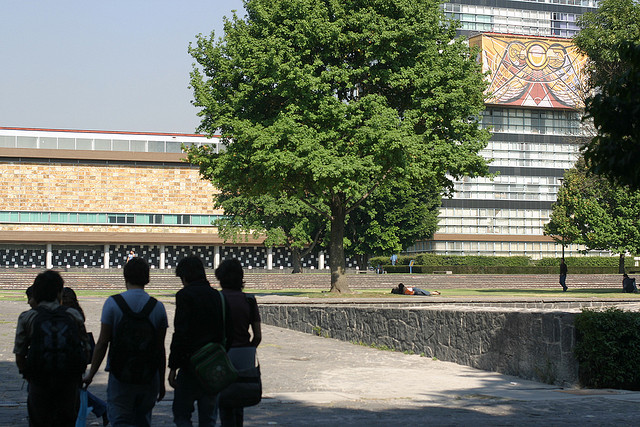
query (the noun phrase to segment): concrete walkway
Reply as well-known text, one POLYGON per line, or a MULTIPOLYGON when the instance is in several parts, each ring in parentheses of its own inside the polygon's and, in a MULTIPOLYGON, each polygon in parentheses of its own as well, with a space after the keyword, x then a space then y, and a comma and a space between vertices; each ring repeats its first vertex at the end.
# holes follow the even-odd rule
MULTIPOLYGON (((259 353, 263 376, 264 398, 260 405, 245 410, 245 426, 381 426, 428 425, 432 426, 537 425, 561 426, 565 425, 624 426, 637 425, 640 414, 640 393, 615 390, 593 390, 565 389, 413 355, 384 351, 269 326, 264 326, 264 337, 259 353)), ((0 302, 0 426, 26 426, 26 388, 16 369, 12 352, 16 321, 20 312, 28 308, 25 302, 0 302)), ((102 298, 85 298, 80 301, 86 313, 88 330, 98 333, 102 298)), ((168 395, 154 409, 153 426, 172 426, 171 405, 173 393, 167 384, 168 395)), ((106 373, 100 372, 90 388, 97 396, 106 397, 106 373)), ((171 324, 174 310, 172 301, 168 298, 165 302, 171 324)), ((101 425, 96 418, 90 418, 88 425, 101 425)), ((171 327, 166 339, 168 344, 172 332, 171 327)))

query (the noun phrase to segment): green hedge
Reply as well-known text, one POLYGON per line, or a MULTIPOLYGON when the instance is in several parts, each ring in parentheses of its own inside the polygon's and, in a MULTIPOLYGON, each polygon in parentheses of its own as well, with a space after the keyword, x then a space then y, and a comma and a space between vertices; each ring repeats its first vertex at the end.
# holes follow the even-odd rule
POLYGON ((604 311, 597 311, 585 309, 576 318, 575 322, 577 341, 574 352, 579 365, 579 378, 583 387, 640 390, 640 313, 634 312, 628 312, 615 308, 610 308, 604 311))
MULTIPOLYGON (((529 266, 523 267, 501 266, 458 266, 436 265, 414 265, 411 270, 412 273, 421 274, 432 274, 436 272, 450 271, 454 274, 552 274, 559 274, 559 270, 558 266, 544 267, 529 266)), ((569 276, 572 274, 618 274, 618 267, 571 267, 569 271, 569 276)), ((388 273, 409 273, 410 269, 408 265, 382 265, 383 269, 388 273)))
MULTIPOLYGON (((499 256, 465 256, 421 254, 413 255, 399 255, 396 266, 390 267, 390 258, 381 256, 371 258, 370 265, 374 266, 381 265, 389 272, 407 272, 410 261, 414 261, 413 273, 430 273, 434 271, 445 270, 453 271, 457 273, 493 273, 516 274, 520 273, 527 274, 553 274, 558 273, 560 258, 544 258, 540 260, 532 260, 528 257, 522 256, 503 257, 499 256)), ((564 260, 569 268, 569 274, 618 274, 619 257, 568 257, 564 260)), ((628 255, 625 259, 625 266, 628 272, 634 269, 634 258, 628 255)))
MULTIPOLYGON (((619 257, 616 256, 612 257, 567 257, 565 261, 568 267, 576 266, 585 267, 612 267, 617 269, 619 264, 619 257)), ((559 266, 560 262, 560 258, 543 258, 543 259, 535 261, 535 265, 540 266, 559 266)), ((634 261, 632 256, 627 256, 625 259, 625 267, 628 269, 634 267, 634 261)))
MULTIPOLYGON (((410 261, 414 260, 416 265, 431 265, 454 266, 524 266, 531 265, 530 257, 522 256, 503 257, 497 256, 454 256, 427 254, 416 254, 414 255, 402 255, 398 256, 397 265, 409 265, 410 261)), ((384 265, 390 264, 390 258, 379 256, 377 257, 372 257, 370 261, 371 265, 375 266, 379 264, 384 265)))

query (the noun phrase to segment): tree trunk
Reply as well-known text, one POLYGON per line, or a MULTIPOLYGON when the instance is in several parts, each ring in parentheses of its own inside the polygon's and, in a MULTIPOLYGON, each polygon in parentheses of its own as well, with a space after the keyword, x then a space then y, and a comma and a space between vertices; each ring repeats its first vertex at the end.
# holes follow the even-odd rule
POLYGON ((624 253, 620 253, 619 262, 619 272, 620 274, 624 274, 625 272, 625 255, 624 253))
POLYGON ((346 293, 351 293, 345 273, 344 238, 345 226, 345 221, 346 215, 344 205, 339 197, 335 197, 331 207, 332 215, 330 236, 329 259, 329 263, 331 274, 331 292, 346 293))
POLYGON ((291 253, 293 268, 292 274, 301 273, 302 273, 301 252, 300 248, 295 247, 291 247, 291 253))
POLYGON ((369 255, 365 254, 358 254, 354 255, 355 259, 360 270, 364 270, 366 271, 368 267, 368 261, 369 255))

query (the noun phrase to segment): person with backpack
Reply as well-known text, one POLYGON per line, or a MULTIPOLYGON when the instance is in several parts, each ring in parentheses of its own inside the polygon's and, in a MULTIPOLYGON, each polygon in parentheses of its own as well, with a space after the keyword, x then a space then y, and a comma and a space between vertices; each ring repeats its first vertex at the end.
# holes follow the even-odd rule
POLYGON ((79 391, 83 373, 87 366, 89 354, 89 344, 82 316, 77 310, 60 305, 64 281, 58 272, 48 270, 37 275, 31 288, 32 297, 28 301, 36 307, 20 314, 17 324, 14 351, 19 371, 29 383, 28 389, 27 408, 30 426, 75 426, 79 408, 79 391))
POLYGON ((106 300, 102 310, 100 334, 95 347, 90 369, 83 381, 87 386, 91 383, 109 349, 106 369, 109 373, 107 392, 107 411, 109 420, 113 426, 150 426, 152 411, 156 401, 161 401, 165 394, 164 379, 166 357, 164 342, 168 325, 165 306, 145 292, 144 288, 149 282, 149 266, 143 258, 134 257, 124 267, 124 275, 127 291, 110 297, 106 300))
POLYGON ((173 415, 176 426, 192 426, 191 417, 194 410, 194 403, 197 403, 199 427, 216 426, 216 395, 209 395, 201 385, 190 362, 191 356, 202 347, 210 342, 223 343, 226 338, 226 349, 228 350, 233 339, 233 326, 228 308, 223 310, 223 301, 219 292, 212 288, 206 277, 205 270, 201 260, 195 254, 181 259, 176 268, 176 274, 181 280, 184 287, 175 294, 176 301, 174 323, 174 331, 170 347, 168 382, 174 388, 173 415))

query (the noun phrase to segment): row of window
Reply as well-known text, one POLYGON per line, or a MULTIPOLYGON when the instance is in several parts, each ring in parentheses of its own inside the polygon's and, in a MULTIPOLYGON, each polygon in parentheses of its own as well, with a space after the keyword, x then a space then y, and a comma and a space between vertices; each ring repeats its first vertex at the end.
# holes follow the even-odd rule
POLYGON ((221 217, 221 215, 172 214, 149 214, 127 213, 97 213, 63 212, 35 212, 13 211, 0 211, 0 223, 46 223, 69 224, 122 224, 145 225, 185 225, 212 226, 213 222, 221 217))
POLYGON ((475 5, 448 4, 444 5, 445 14, 450 18, 460 22, 462 30, 486 32, 490 31, 503 33, 537 35, 551 35, 563 37, 573 37, 579 30, 576 21, 578 15, 567 13, 554 13, 539 11, 490 7, 475 5))
POLYGON ((481 120, 483 127, 490 128, 494 132, 520 133, 558 135, 587 136, 591 134, 591 129, 589 126, 582 124, 580 113, 573 111, 543 110, 535 110, 515 108, 488 108, 482 112, 481 120))
POLYGON ((561 5, 578 6, 593 8, 598 8, 598 0, 511 0, 513 1, 535 3, 541 3, 561 5))
MULTIPOLYGON (((166 140, 143 140, 121 139, 76 138, 64 137, 24 136, 16 135, 0 135, 0 147, 9 148, 52 149, 102 151, 129 151, 133 152, 178 153, 182 152, 182 141, 166 140)), ((218 151, 220 144, 216 141, 209 142, 200 142, 196 145, 213 145, 218 151)))
POLYGON ((547 221, 551 212, 548 210, 533 210, 529 209, 525 210, 492 208, 466 208, 442 207, 440 210, 440 217, 446 220, 447 218, 454 217, 469 217, 492 218, 516 218, 514 217, 525 218, 539 219, 547 221))
MULTIPOLYGON (((486 242, 464 241, 446 242, 448 241, 422 241, 417 243, 405 252, 414 253, 432 252, 439 255, 474 255, 497 256, 528 256, 534 259, 539 259, 549 257, 560 257, 562 253, 562 249, 561 245, 551 242, 486 242)), ((584 248, 577 245, 569 245, 565 250, 565 256, 584 256, 583 252, 584 248)), ((600 251, 589 251, 589 256, 611 256, 610 252, 600 251)))

